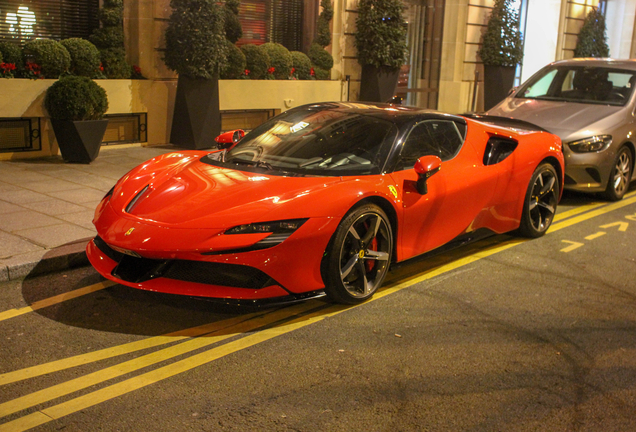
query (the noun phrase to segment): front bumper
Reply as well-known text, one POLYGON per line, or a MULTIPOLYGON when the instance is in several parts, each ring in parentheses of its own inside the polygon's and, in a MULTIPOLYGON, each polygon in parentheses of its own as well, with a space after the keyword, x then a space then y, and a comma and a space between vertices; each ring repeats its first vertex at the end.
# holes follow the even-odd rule
POLYGON ((565 178, 564 189, 585 192, 601 192, 605 190, 613 167, 613 163, 615 156, 615 150, 613 145, 601 152, 577 153, 570 150, 567 144, 564 144, 565 170, 565 178))
MULTIPOLYGON (((87 245, 87 255, 91 263, 101 275, 118 283, 135 288, 173 294, 225 299, 256 300, 275 298, 294 298, 324 289, 320 268, 321 262, 328 243, 339 221, 332 218, 315 218, 309 220, 291 236, 281 243, 271 248, 244 252, 221 251, 212 255, 202 249, 195 247, 184 249, 177 244, 191 244, 190 230, 202 235, 202 230, 171 229, 159 228, 153 237, 171 238, 173 246, 169 249, 157 250, 138 249, 143 242, 138 244, 130 239, 128 243, 102 240, 101 224, 97 224, 99 235, 87 245), (121 252, 129 253, 137 257, 127 255, 121 252)), ((140 231, 152 235, 153 228, 136 221, 133 225, 140 231)), ((235 242, 240 235, 214 236, 215 241, 221 241, 220 237, 227 237, 228 242, 235 242)))

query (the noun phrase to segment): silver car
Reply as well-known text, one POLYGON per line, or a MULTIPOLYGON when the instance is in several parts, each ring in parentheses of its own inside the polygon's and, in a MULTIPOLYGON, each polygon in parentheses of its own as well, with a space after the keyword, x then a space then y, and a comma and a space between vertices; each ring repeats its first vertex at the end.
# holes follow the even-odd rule
POLYGON ((588 59, 573 59, 552 63, 539 71, 486 114, 493 116, 514 118, 534 124, 560 137, 562 141, 566 167, 564 188, 584 192, 602 192, 608 200, 620 200, 628 189, 634 168, 636 133, 636 91, 636 60, 588 59))

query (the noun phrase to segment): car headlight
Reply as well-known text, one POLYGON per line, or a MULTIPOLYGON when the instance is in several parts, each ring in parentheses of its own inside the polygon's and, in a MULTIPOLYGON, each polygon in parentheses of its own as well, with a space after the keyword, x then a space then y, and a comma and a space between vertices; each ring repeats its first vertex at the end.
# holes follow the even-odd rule
POLYGON ((588 152, 596 152, 601 151, 607 148, 612 142, 612 135, 598 135, 595 136, 575 141, 568 143, 568 145, 572 151, 581 153, 588 152))
POLYGON ((291 234, 303 225, 308 219, 295 219, 291 220, 258 223, 235 226, 225 231, 225 234, 247 234, 262 233, 285 234, 291 234))

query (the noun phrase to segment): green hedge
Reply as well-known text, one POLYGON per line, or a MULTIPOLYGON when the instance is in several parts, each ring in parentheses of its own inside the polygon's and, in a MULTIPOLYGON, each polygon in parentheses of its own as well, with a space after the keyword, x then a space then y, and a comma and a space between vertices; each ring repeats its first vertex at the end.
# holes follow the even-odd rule
POLYGON ((278 43, 270 43, 262 44, 262 48, 266 51, 270 60, 270 67, 274 67, 274 77, 277 79, 288 79, 289 77, 292 66, 292 57, 288 49, 278 43))
POLYGON ((252 79, 263 79, 267 77, 269 66, 270 68, 270 59, 268 54, 261 46, 257 46, 253 44, 247 44, 240 47, 246 59, 246 69, 250 71, 248 77, 252 79))
POLYGON ((307 80, 311 79, 311 62, 308 56, 302 52, 296 51, 291 51, 292 61, 292 66, 295 70, 295 75, 301 80, 307 80))
POLYGON ((122 48, 107 48, 100 51, 101 62, 104 70, 103 72, 106 77, 110 79, 127 79, 131 77, 131 67, 127 62, 125 56, 125 50, 122 48))
POLYGON ((49 116, 53 119, 78 121, 81 120, 96 120, 101 119, 108 108, 108 102, 105 90, 88 77, 76 76, 65 76, 60 79, 50 86, 46 93, 44 104, 49 116))
POLYGON ((317 43, 312 43, 309 50, 308 55, 313 65, 325 70, 330 70, 333 66, 333 57, 322 47, 317 43))
POLYGON ((221 66, 220 77, 222 79, 239 79, 243 75, 246 68, 246 58, 242 51, 235 45, 228 40, 227 43, 227 60, 225 64, 221 66))
POLYGON ((71 58, 69 53, 63 45, 56 41, 44 39, 38 39, 27 42, 24 46, 23 51, 26 60, 38 64, 41 68, 41 73, 45 78, 54 79, 58 78, 62 74, 67 72, 71 64, 71 58))
POLYGON ((97 78, 100 74, 100 69, 99 71, 101 60, 99 50, 92 43, 87 40, 79 38, 71 38, 60 41, 60 43, 66 48, 70 55, 71 60, 70 71, 73 75, 86 76, 92 78, 97 78))

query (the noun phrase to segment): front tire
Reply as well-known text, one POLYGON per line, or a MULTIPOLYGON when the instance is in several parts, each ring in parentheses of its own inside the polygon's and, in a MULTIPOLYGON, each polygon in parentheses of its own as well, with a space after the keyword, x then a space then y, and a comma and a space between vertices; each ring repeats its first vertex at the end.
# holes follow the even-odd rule
POLYGON ((358 304, 370 298, 382 284, 387 273, 391 261, 393 248, 393 235, 389 219, 381 208, 372 204, 367 204, 354 209, 343 218, 326 252, 325 291, 330 300, 334 302, 348 304, 358 304))
POLYGON ((616 201, 621 200, 629 188, 632 172, 632 163, 633 157, 630 149, 626 147, 621 147, 614 162, 614 166, 611 172, 606 189, 603 196, 610 201, 616 201))
POLYGON ((539 166, 532 175, 525 197, 523 208, 523 212, 519 229, 520 234, 526 237, 535 238, 544 235, 552 223, 558 202, 559 196, 559 185, 558 176, 553 166, 547 162, 539 166))

